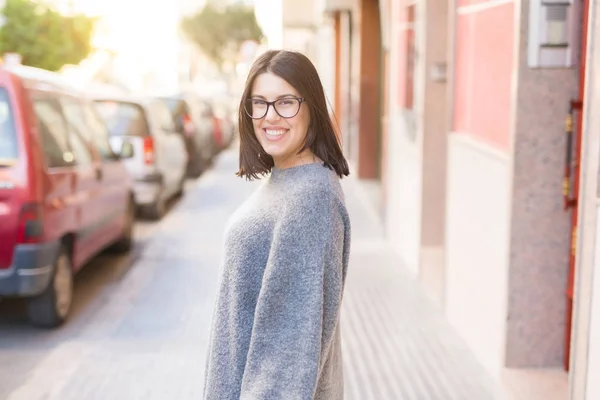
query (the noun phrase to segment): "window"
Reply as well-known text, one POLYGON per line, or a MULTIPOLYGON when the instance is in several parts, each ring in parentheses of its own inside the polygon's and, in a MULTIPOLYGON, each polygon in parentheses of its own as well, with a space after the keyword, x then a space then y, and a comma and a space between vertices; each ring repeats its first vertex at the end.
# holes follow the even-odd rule
POLYGON ((149 106, 150 117, 153 124, 156 128, 172 132, 176 131, 175 124, 171 113, 166 105, 159 101, 153 101, 149 106))
POLYGON ((167 107, 172 114, 175 115, 181 112, 181 107, 185 107, 185 103, 181 100, 176 98, 162 98, 161 100, 167 107))
POLYGON ((105 123, 111 136, 121 136, 125 135, 134 136, 147 136, 149 132, 148 126, 144 112, 141 106, 133 103, 113 101, 104 100, 95 102, 95 108, 105 123))
POLYGON ((18 150, 16 129, 8 93, 4 88, 0 88, 0 165, 7 164, 11 164, 18 156, 18 150))
POLYGON ((78 100, 70 98, 62 98, 61 101, 62 109, 66 120, 69 126, 73 129, 77 130, 84 138, 86 140, 91 142, 92 139, 90 130, 86 123, 84 114, 80 103, 78 100))
POLYGON ((47 165, 50 168, 68 166, 74 161, 74 155, 69 151, 68 138, 68 131, 66 123, 60 110, 60 106, 56 100, 49 98, 38 98, 34 100, 34 108, 38 121, 41 138, 47 165))
POLYGON ((85 115, 86 121, 90 129, 90 131, 93 137, 93 142, 100 154, 103 160, 116 160, 117 158, 110 145, 110 142, 108 130, 98 114, 92 106, 88 104, 83 104, 83 111, 85 115))
POLYGON ((186 104, 183 100, 168 98, 164 98, 166 99, 162 99, 163 103, 167 106, 174 122, 174 128, 177 132, 184 133, 186 129, 186 117, 189 118, 190 112, 186 104))
POLYGON ((205 101, 199 101, 198 104, 202 117, 207 118, 211 118, 213 115, 213 111, 211 105, 205 101))
POLYGON ((74 154, 75 161, 79 165, 91 165, 93 158, 89 145, 92 143, 90 130, 86 122, 81 103, 77 99, 63 97, 61 100, 62 108, 69 130, 69 143, 74 154))

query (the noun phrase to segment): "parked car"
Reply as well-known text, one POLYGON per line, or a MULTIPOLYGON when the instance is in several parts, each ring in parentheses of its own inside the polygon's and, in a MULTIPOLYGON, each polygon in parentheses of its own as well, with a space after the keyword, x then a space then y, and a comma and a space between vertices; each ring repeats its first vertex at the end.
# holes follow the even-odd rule
POLYGON ((168 108, 171 114, 176 131, 182 135, 185 141, 188 156, 187 175, 193 178, 198 177, 210 164, 215 153, 215 146, 213 137, 214 123, 212 113, 209 107, 191 94, 182 93, 176 95, 158 97, 168 108))
POLYGON ((120 148, 124 142, 132 143, 135 155, 125 161, 125 165, 134 181, 134 194, 135 202, 142 214, 153 219, 160 219, 165 214, 167 202, 173 197, 183 193, 186 176, 188 157, 183 136, 177 132, 170 112, 166 105, 158 99, 125 95, 103 96, 94 95, 95 106, 108 127, 111 145, 115 148, 120 148))
POLYGON ((133 148, 129 142, 123 142, 118 155, 111 149, 107 131, 90 101, 49 72, 27 67, 0 68, 0 297, 28 297, 28 317, 31 322, 40 326, 53 327, 60 325, 67 319, 73 298, 73 276, 85 263, 102 250, 110 246, 122 251, 128 251, 132 245, 132 232, 135 212, 133 200, 132 182, 121 160, 133 156, 133 148))
POLYGON ((221 150, 228 147, 231 144, 235 137, 236 125, 234 121, 237 115, 228 105, 225 101, 214 101, 213 104, 214 116, 218 124, 220 132, 220 136, 218 146, 221 150))

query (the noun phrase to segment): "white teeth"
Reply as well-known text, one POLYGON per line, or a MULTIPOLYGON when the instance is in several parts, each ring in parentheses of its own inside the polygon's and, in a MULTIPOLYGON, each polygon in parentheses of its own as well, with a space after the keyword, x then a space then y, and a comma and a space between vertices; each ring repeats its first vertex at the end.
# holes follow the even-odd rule
POLYGON ((266 133, 271 136, 279 136, 286 132, 284 131, 286 130, 265 130, 266 133))

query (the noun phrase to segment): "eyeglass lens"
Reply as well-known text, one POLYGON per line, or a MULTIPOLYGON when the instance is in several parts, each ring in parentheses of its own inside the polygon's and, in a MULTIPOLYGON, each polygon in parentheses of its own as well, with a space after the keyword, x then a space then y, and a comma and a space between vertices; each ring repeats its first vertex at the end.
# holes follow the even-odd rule
POLYGON ((261 99, 249 99, 246 103, 246 111, 250 116, 251 118, 258 119, 264 118, 267 114, 269 105, 272 105, 275 109, 276 113, 283 118, 293 118, 299 111, 301 104, 300 100, 295 98, 283 98, 271 103, 261 99))

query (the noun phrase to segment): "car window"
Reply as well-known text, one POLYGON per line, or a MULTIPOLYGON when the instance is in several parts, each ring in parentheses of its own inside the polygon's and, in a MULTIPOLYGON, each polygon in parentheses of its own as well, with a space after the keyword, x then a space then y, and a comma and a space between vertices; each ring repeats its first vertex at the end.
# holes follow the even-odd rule
POLYGON ((0 166, 4 164, 11 164, 14 160, 18 158, 18 147, 16 129, 12 109, 11 107, 8 93, 5 88, 0 88, 0 166))
POLYGON ((149 106, 150 114, 150 118, 152 118, 153 125, 160 129, 172 132, 176 130, 174 120, 171 113, 166 105, 162 101, 156 100, 158 101, 152 101, 149 106))
POLYGON ((205 101, 202 101, 203 106, 205 109, 205 111, 206 115, 211 116, 215 115, 214 114, 214 111, 212 105, 209 103, 205 101))
POLYGON ((115 160, 117 158, 110 145, 109 133, 107 128, 94 108, 89 104, 85 103, 82 104, 83 112, 93 137, 93 142, 98 150, 103 160, 115 160))
POLYGON ((74 157, 70 150, 68 143, 68 131, 66 123, 60 109, 59 103, 55 99, 49 98, 35 98, 33 102, 34 106, 34 110, 38 120, 39 130, 41 136, 44 154, 46 159, 47 166, 50 168, 55 167, 61 167, 69 165, 73 162, 74 157))
POLYGON ((186 118, 190 118, 190 111, 185 101, 177 99, 169 98, 162 98, 161 100, 167 107, 170 113, 174 125, 173 127, 176 132, 185 133, 186 118))
POLYGON ((147 136, 149 133, 148 124, 146 120, 145 114, 141 106, 137 104, 126 102, 104 100, 94 101, 95 107, 108 129, 110 136, 121 136, 125 135, 136 136, 147 136))
POLYGON ((70 126, 78 131, 86 140, 91 141, 91 134, 89 128, 86 123, 79 100, 71 98, 63 97, 60 101, 65 118, 67 122, 70 126))
POLYGON ((200 117, 205 118, 206 118, 208 112, 208 108, 206 103, 202 101, 193 101, 193 107, 200 117))
POLYGON ((177 114, 181 107, 184 106, 184 102, 182 100, 174 98, 161 98, 161 101, 166 105, 169 110, 173 115, 177 114))
POLYGON ((67 125, 69 129, 69 143, 74 156, 74 161, 79 165, 91 165, 93 158, 90 148, 91 140, 91 135, 90 130, 85 120, 80 101, 73 98, 62 97, 60 101, 67 125))

